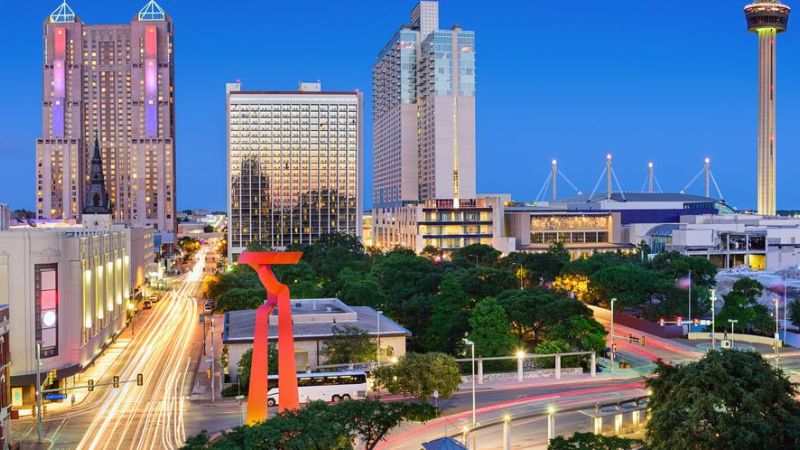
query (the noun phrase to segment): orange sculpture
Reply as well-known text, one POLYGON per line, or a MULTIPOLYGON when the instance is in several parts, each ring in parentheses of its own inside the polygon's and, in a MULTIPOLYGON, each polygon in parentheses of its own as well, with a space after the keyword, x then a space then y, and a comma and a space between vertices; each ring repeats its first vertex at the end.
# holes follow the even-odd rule
POLYGON ((257 308, 255 324, 252 359, 246 416, 246 423, 250 425, 268 419, 268 340, 269 317, 277 305, 278 311, 278 347, 279 363, 278 368, 279 412, 299 408, 299 401, 289 287, 276 280, 271 268, 272 265, 282 265, 297 264, 302 256, 302 252, 257 252, 245 251, 239 256, 238 263, 248 265, 256 271, 267 292, 266 302, 257 308))

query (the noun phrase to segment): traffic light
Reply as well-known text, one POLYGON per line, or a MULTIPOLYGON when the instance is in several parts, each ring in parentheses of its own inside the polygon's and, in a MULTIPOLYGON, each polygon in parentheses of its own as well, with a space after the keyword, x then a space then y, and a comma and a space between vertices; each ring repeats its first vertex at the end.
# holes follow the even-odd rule
POLYGON ((51 369, 48 373, 46 380, 46 385, 50 385, 54 383, 55 382, 57 377, 57 373, 56 369, 51 369))
POLYGON ((136 381, 137 386, 143 386, 143 374, 139 373, 141 374, 137 374, 136 381))
POLYGON ((640 341, 641 345, 644 347, 646 344, 646 338, 643 334, 643 336, 641 336, 640 341))
POLYGON ((207 375, 207 379, 211 379, 211 375, 212 375, 210 367, 208 370, 207 368, 206 375, 207 375))
POLYGON ((88 383, 88 391, 91 392, 94 390, 94 381, 93 379, 89 379, 87 385, 88 383))
POLYGON ((118 388, 120 384, 119 380, 119 376, 113 376, 112 381, 112 385, 114 388, 118 388))
POLYGON ((617 351, 617 344, 615 343, 613 344, 612 345, 612 353, 616 353, 617 351))
POLYGON ((629 337, 629 343, 633 343, 634 342, 634 338, 632 334, 633 333, 629 333, 628 339, 629 337))

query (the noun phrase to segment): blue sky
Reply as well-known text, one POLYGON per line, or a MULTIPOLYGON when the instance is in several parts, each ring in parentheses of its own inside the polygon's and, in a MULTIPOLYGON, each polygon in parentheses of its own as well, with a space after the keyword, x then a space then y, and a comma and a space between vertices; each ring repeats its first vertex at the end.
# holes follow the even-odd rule
MULTIPOLYGON (((723 0, 692 1, 572 0, 568 2, 441 0, 440 23, 444 29, 456 24, 476 32, 477 68, 477 173, 479 193, 510 192, 516 200, 534 199, 555 157, 561 168, 584 192, 590 191, 600 173, 606 152, 614 153, 616 171, 625 190, 639 190, 645 178, 647 161, 655 161, 656 175, 665 191, 678 191, 700 170, 704 156, 712 157, 712 168, 729 203, 741 208, 755 207, 757 38, 746 31, 742 8, 746 2, 723 0)), ((161 5, 174 18, 176 33, 176 75, 178 208, 225 208, 225 143, 224 82, 239 79, 250 89, 294 89, 299 80, 321 80, 325 89, 342 90, 360 89, 365 92, 365 206, 371 204, 371 67, 376 55, 398 26, 407 21, 414 0, 269 2, 248 0, 228 2, 162 0, 161 5)), ((59 2, 4 0, 4 24, 0 29, 0 51, 3 56, 0 85, 4 87, 0 109, 0 200, 16 207, 34 207, 34 143, 41 126, 41 22, 59 2)), ((800 195, 793 173, 800 164, 800 84, 800 31, 795 31, 791 29, 778 38, 778 208, 800 208, 800 195)), ((70 4, 86 23, 127 22, 146 1, 71 0, 70 4)), ((692 191, 702 192, 699 181, 692 191)))

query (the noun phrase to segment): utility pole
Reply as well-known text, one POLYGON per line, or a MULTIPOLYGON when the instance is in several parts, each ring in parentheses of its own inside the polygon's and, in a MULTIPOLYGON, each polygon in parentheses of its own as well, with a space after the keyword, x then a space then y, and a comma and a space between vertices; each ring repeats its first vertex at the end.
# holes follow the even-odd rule
POLYGON ((780 366, 780 354, 779 350, 780 344, 779 321, 779 298, 775 296, 774 300, 775 312, 775 344, 776 364, 780 366))
POLYGON ((42 430, 42 408, 43 410, 42 401, 42 390, 40 369, 41 369, 41 358, 40 354, 41 346, 41 342, 36 342, 35 350, 36 372, 36 390, 37 412, 37 443, 42 443, 42 438, 41 434, 42 430))

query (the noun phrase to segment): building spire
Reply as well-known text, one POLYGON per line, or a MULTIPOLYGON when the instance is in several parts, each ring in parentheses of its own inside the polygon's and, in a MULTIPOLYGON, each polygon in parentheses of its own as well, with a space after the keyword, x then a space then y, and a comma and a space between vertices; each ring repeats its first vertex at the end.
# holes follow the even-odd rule
POLYGON ((154 0, 150 0, 138 13, 138 21, 162 21, 166 20, 166 14, 162 8, 154 0))
POLYGON ((61 4, 50 14, 49 19, 51 23, 74 23, 75 21, 76 15, 74 11, 67 3, 66 0, 63 0, 61 4))
POLYGON ((89 184, 86 195, 83 212, 85 214, 110 214, 110 209, 109 198, 105 186, 99 142, 99 141, 96 133, 95 138, 94 150, 91 165, 91 171, 89 184))

